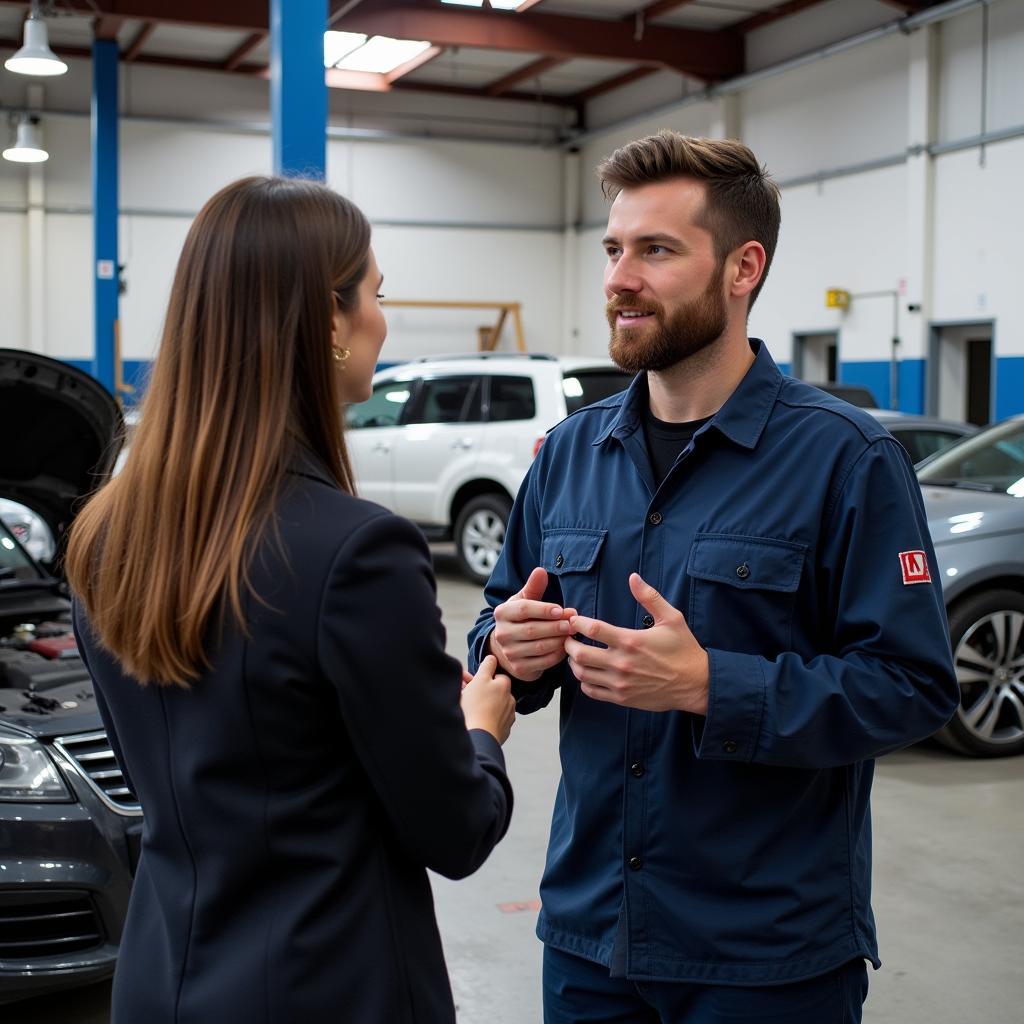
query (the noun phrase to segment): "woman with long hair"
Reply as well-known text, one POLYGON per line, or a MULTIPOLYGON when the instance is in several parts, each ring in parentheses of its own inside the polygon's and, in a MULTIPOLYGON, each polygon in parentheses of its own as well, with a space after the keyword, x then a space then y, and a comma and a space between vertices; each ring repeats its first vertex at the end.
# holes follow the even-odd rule
POLYGON ((455 1017, 425 868, 457 879, 478 868, 508 827, 512 799, 500 749, 515 719, 509 681, 490 660, 464 688, 460 663, 447 656, 428 550, 418 530, 406 521, 356 497, 342 433, 341 406, 365 399, 387 328, 378 303, 380 282, 367 221, 355 206, 320 183, 254 176, 225 187, 206 204, 189 230, 174 279, 164 330, 134 441, 123 470, 92 497, 74 522, 65 567, 75 598, 75 626, 115 753, 145 812, 142 845, 114 981, 114 1024, 271 1024, 451 1022, 455 1017))

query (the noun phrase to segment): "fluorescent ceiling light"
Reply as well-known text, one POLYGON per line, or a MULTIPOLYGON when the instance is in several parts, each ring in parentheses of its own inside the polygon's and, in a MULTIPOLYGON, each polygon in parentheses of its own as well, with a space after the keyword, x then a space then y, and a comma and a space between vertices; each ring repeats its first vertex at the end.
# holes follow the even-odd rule
POLYGON ((353 51, 367 42, 366 34, 346 32, 329 31, 324 33, 324 66, 328 68, 334 66, 353 51))
POLYGON ((2 154, 3 158, 11 162, 30 163, 37 163, 47 161, 49 154, 43 147, 38 121, 36 118, 25 117, 18 123, 15 145, 4 150, 2 154))
POLYGON ((64 74, 68 69, 67 64, 58 58, 49 47, 47 26, 45 20, 37 16, 34 7, 24 24, 23 46, 5 62, 5 69, 15 73, 34 76, 54 76, 64 74))
POLYGON ((383 36, 374 36, 362 46, 350 53, 336 65, 339 69, 383 73, 387 73, 415 58, 431 47, 431 43, 426 41, 401 40, 383 36))

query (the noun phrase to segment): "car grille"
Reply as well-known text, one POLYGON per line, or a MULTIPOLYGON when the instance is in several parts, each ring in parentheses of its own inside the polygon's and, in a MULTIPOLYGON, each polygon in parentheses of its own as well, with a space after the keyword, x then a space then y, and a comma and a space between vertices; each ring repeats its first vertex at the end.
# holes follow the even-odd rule
POLYGON ((59 737, 54 744, 79 770, 105 803, 113 809, 123 813, 139 813, 141 809, 136 795, 127 785, 122 772, 118 766, 105 731, 99 731, 59 737))
POLYGON ((88 894, 70 891, 34 891, 0 892, 0 962, 23 961, 87 950, 102 945, 104 941, 103 926, 88 894))

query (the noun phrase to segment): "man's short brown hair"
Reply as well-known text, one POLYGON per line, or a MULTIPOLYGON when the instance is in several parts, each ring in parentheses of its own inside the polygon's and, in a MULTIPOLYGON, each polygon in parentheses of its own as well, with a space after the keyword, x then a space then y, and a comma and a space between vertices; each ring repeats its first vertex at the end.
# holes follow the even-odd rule
POLYGON ((700 224, 712 234, 720 265, 731 251, 748 241, 755 240, 763 246, 766 256, 764 272, 750 299, 751 308, 766 278, 776 247, 780 223, 779 189, 748 147, 738 141, 691 137, 666 129, 654 135, 627 143, 598 165, 597 170, 605 196, 611 200, 624 188, 682 178, 692 178, 706 185, 706 201, 700 224))

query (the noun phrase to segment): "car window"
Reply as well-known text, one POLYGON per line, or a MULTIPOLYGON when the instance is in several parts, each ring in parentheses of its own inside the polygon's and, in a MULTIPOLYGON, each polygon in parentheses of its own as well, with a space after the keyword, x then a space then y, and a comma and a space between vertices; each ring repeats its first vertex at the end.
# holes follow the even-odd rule
POLYGON ((413 405, 410 409, 406 422, 410 424, 477 422, 482 419, 481 382, 477 376, 453 376, 423 379, 413 405))
POLYGON ((960 439, 963 435, 957 432, 933 428, 916 428, 906 427, 902 428, 889 424, 888 428, 893 435, 907 450, 915 464, 948 447, 960 439))
POLYGON ((491 376, 490 384, 488 419, 493 422, 504 421, 529 420, 536 416, 536 404, 532 379, 528 377, 491 376))
POLYGON ((390 381, 376 384, 368 401, 348 406, 346 412, 346 426, 349 430, 397 425, 411 394, 412 382, 390 381))
POLYGON ((1016 420, 991 428, 963 441, 946 452, 937 455, 918 473, 921 483, 974 485, 1007 492, 1016 496, 1024 496, 1024 423, 1016 420))
POLYGON ((581 371, 566 374, 562 384, 566 401, 567 413, 571 413, 582 407, 611 396, 626 389, 632 381, 632 375, 620 370, 603 370, 581 371))
POLYGON ((867 387, 856 385, 848 385, 832 383, 817 383, 812 386, 851 404, 863 408, 878 408, 878 403, 876 397, 867 387))
POLYGON ((42 574, 33 563, 21 546, 15 540, 13 534, 0 519, 0 589, 7 582, 29 580, 36 581, 42 578, 42 574))

